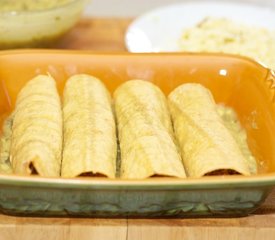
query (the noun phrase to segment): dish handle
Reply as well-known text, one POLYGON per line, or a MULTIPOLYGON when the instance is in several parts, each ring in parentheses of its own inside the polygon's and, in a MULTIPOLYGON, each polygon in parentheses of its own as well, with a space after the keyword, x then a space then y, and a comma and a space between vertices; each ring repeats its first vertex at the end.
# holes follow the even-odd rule
POLYGON ((273 92, 271 94, 272 100, 271 98, 272 103, 275 103, 275 71, 270 69, 267 75, 266 80, 266 81, 268 85, 269 90, 273 92))

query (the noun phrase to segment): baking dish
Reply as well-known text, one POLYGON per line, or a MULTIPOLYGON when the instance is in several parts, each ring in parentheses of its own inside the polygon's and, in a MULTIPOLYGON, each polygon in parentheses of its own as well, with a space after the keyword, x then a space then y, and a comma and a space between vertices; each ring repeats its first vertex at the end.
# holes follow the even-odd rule
POLYGON ((275 183, 275 135, 275 121, 274 86, 275 77, 272 71, 257 63, 247 58, 221 54, 161 53, 160 54, 100 53, 54 50, 16 50, 14 51, 1 51, 0 56, 0 108, 1 124, 8 113, 13 109, 18 92, 27 81, 38 74, 50 74, 56 79, 58 87, 61 94, 66 79, 70 76, 77 73, 84 73, 93 75, 101 79, 111 92, 123 82, 132 79, 143 79, 154 82, 167 94, 173 89, 184 82, 199 82, 211 90, 217 103, 222 103, 235 109, 243 127, 247 130, 249 146, 259 162, 259 174, 247 177, 241 176, 214 176, 195 179, 180 179, 165 177, 157 177, 144 180, 135 180, 109 179, 97 177, 61 178, 43 178, 35 176, 28 177, 12 175, 0 175, 0 211, 6 214, 40 216, 75 216, 98 217, 181 217, 204 216, 241 216, 249 214, 258 208, 272 189, 275 183))

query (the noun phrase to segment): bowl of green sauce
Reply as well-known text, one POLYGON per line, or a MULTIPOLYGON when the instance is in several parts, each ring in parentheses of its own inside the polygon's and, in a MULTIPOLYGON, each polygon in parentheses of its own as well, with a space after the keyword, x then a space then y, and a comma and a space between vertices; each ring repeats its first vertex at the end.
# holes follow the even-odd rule
POLYGON ((26 48, 39 47, 48 47, 53 45, 56 41, 73 27, 79 19, 84 8, 88 0, 1 0, 0 7, 0 49, 26 48))

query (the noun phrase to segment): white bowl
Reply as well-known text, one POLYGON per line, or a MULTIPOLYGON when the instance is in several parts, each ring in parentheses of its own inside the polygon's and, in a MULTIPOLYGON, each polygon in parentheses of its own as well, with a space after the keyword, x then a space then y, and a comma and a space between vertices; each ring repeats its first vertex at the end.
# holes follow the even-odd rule
POLYGON ((180 3, 159 8, 151 11, 137 18, 129 27, 126 33, 125 40, 127 48, 130 52, 168 52, 179 51, 179 40, 184 30, 185 29, 194 26, 205 18, 208 17, 222 17, 242 23, 251 26, 264 27, 268 29, 275 30, 275 11, 271 8, 262 7, 251 4, 224 2, 211 2, 203 1, 201 2, 192 2, 180 3))

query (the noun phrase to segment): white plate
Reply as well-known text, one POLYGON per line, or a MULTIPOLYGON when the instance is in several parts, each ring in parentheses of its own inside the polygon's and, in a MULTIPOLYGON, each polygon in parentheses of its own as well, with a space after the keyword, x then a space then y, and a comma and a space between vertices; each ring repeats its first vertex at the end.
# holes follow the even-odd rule
POLYGON ((256 5, 225 2, 204 2, 181 3, 159 8, 143 15, 137 18, 129 27, 126 33, 125 40, 127 48, 130 52, 156 52, 179 51, 178 43, 184 29, 195 25, 201 21, 206 17, 222 17, 252 26, 263 27, 274 30, 275 28, 275 11, 271 8, 260 7, 256 5))

